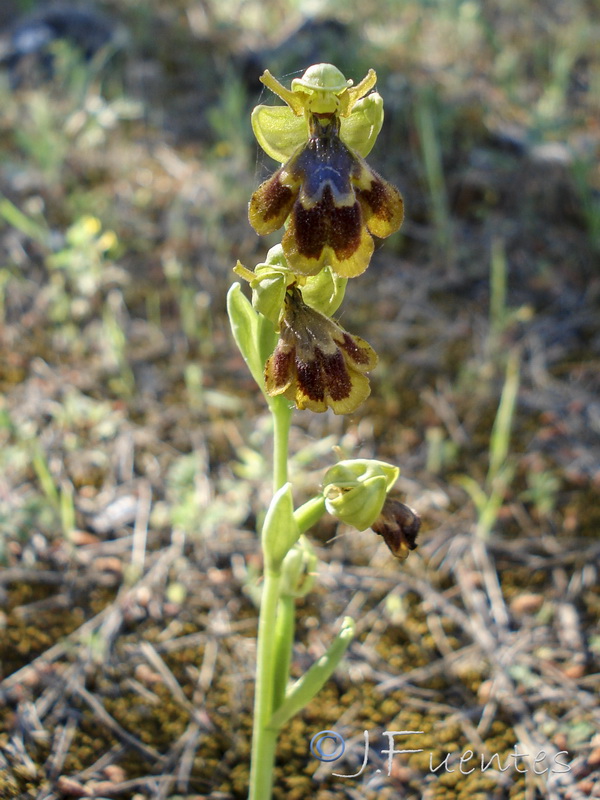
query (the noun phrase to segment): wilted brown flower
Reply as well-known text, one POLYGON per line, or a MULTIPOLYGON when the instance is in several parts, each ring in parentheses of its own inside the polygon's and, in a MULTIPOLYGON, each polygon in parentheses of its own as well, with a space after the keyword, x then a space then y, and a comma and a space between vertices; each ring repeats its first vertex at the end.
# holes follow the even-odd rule
POLYGON ((421 524, 420 518, 416 512, 398 500, 387 498, 379 518, 371 525, 371 529, 382 537, 393 555, 402 561, 408 557, 409 551, 416 549, 416 540, 421 524))
POLYGON ((293 401, 299 409, 307 409, 317 412, 324 412, 329 407, 337 414, 347 414, 355 410, 370 394, 369 381, 365 373, 374 368, 378 360, 375 352, 368 343, 359 337, 351 335, 335 322, 304 303, 301 293, 297 287, 293 287, 287 293, 281 323, 280 338, 273 354, 266 363, 265 372, 266 389, 270 396, 282 395, 293 401))

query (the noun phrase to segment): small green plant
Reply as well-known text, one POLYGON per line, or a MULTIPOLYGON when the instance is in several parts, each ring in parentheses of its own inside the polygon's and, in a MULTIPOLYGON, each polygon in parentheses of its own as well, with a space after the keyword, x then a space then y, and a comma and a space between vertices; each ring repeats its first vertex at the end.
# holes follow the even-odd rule
POLYGON ((416 119, 416 126, 419 138, 426 181, 432 209, 432 219, 434 227, 436 244, 440 251, 448 254, 449 262, 452 263, 453 237, 452 223, 449 209, 448 196, 442 160, 442 150, 439 133, 436 127, 436 121, 434 109, 434 98, 430 89, 423 89, 418 94, 415 111, 416 119))
POLYGON ((584 219, 588 232, 591 246, 595 252, 600 252, 600 192, 597 187, 593 187, 591 177, 596 169, 596 178, 598 169, 597 160, 589 158, 576 158, 572 165, 572 173, 576 189, 580 199, 584 219))
POLYGON ((273 423, 273 497, 260 531, 264 568, 258 632, 255 704, 249 800, 267 800, 271 797, 276 744, 279 730, 316 695, 340 661, 354 636, 354 620, 346 618, 326 653, 299 680, 288 683, 295 626, 295 600, 310 591, 314 581, 317 558, 305 534, 327 512, 362 531, 370 527, 383 536, 393 554, 403 560, 414 547, 420 520, 407 506, 387 496, 400 473, 397 467, 375 460, 342 460, 326 472, 321 492, 296 509, 287 472, 290 459, 288 439, 293 407, 319 413, 331 409, 337 414, 350 414, 370 395, 368 372, 377 364, 377 355, 366 341, 346 331, 331 317, 343 300, 347 279, 361 274, 368 266, 374 247, 372 236, 386 237, 399 228, 403 217, 402 199, 398 191, 371 169, 364 160, 373 145, 383 122, 383 99, 372 90, 377 78, 373 70, 355 87, 331 64, 314 65, 287 90, 267 70, 260 80, 286 103, 282 106, 257 106, 252 115, 253 130, 264 151, 283 165, 255 191, 250 202, 249 220, 259 234, 269 234, 287 224, 281 244, 271 249, 266 260, 251 271, 238 263, 235 270, 252 287, 252 303, 235 283, 228 294, 228 311, 235 340, 270 409, 273 423))
POLYGON ((112 283, 123 284, 127 282, 126 273, 114 264, 111 257, 116 251, 118 246, 117 237, 113 231, 103 230, 100 220, 91 216, 83 216, 78 219, 67 229, 60 248, 49 255, 46 261, 50 274, 50 282, 45 292, 49 306, 49 315, 54 322, 67 323, 72 320, 81 320, 89 315, 94 301, 103 287, 112 283))
POLYGON ((551 516, 555 509, 557 501, 558 494, 561 487, 561 482, 558 476, 548 469, 543 469, 539 470, 529 470, 526 475, 527 489, 520 493, 519 497, 523 502, 531 503, 538 517, 543 519, 551 516))
POLYGON ((109 383, 113 391, 117 394, 124 397, 132 397, 135 390, 135 375, 129 362, 127 333, 126 328, 127 318, 127 311, 122 294, 119 290, 113 289, 108 295, 103 308, 102 328, 105 360, 113 375, 109 383))
POLYGON ((502 239, 496 238, 492 240, 490 252, 489 309, 489 322, 490 334, 488 342, 489 354, 491 358, 501 352, 503 345, 502 337, 507 330, 517 322, 525 322, 531 318, 533 312, 531 306, 509 307, 507 301, 508 267, 504 243, 502 239))
POLYGON ((0 217, 9 225, 45 247, 49 244, 50 234, 46 226, 24 213, 8 199, 0 195, 0 217))
POLYGON ((67 541, 71 541, 73 533, 76 529, 76 514, 73 485, 68 476, 62 472, 58 474, 52 469, 51 462, 42 445, 35 435, 35 425, 26 420, 15 421, 5 406, 0 405, 0 472, 22 480, 22 490, 17 493, 9 493, 0 500, 0 565, 6 562, 6 542, 12 539, 25 542, 31 537, 32 530, 37 530, 46 535, 54 535, 58 529, 67 541), (32 472, 35 480, 28 480, 32 472))
MULTIPOLYGON (((109 286, 121 286, 127 284, 129 275, 112 260, 119 250, 119 242, 113 230, 105 230, 97 217, 84 215, 76 219, 63 234, 50 230, 42 214, 26 213, 0 194, 0 218, 38 244, 45 255, 45 262, 49 275, 49 281, 41 290, 40 295, 49 317, 54 323, 77 328, 83 319, 88 318, 99 300, 101 291, 109 286)), ((0 319, 5 315, 4 298, 8 284, 19 277, 15 268, 1 267, 0 272, 0 319)))
POLYGON ((26 163, 36 167, 50 185, 62 179, 64 167, 76 151, 84 152, 100 147, 106 143, 109 133, 123 120, 138 119, 143 113, 139 102, 120 96, 112 100, 105 99, 101 92, 100 80, 104 66, 112 54, 109 47, 100 52, 89 62, 84 61, 79 50, 65 41, 57 41, 52 45, 53 79, 41 87, 30 89, 19 95, 8 92, 2 96, 3 110, 12 122, 12 136, 26 163))
POLYGON ((488 470, 483 487, 477 480, 469 476, 461 476, 460 483, 470 496, 476 508, 478 517, 475 534, 482 539, 487 539, 492 531, 516 468, 515 459, 510 456, 510 439, 520 380, 520 357, 517 350, 512 350, 508 357, 503 389, 492 430, 489 449, 488 470))

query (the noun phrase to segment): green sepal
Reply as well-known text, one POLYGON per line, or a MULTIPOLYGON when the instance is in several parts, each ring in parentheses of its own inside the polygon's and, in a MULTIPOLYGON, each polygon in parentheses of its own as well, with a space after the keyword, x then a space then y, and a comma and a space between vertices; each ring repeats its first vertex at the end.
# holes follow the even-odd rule
POLYGON ((269 268, 263 268, 260 272, 256 271, 257 279, 252 283, 253 293, 253 304, 256 310, 268 319, 276 327, 278 326, 281 313, 284 306, 287 283, 286 277, 281 270, 273 270, 269 268))
POLYGON ((269 403, 271 399, 266 395, 264 379, 264 367, 267 360, 274 350, 277 342, 277 336, 273 324, 266 318, 256 312, 249 301, 243 294, 239 283, 234 283, 229 290, 227 297, 227 309, 233 336, 244 359, 253 377, 269 403))
POLYGON ((280 573, 283 561, 288 552, 298 540, 300 536, 300 532, 294 516, 294 509, 290 483, 285 483, 274 495, 269 507, 263 524, 261 536, 262 547, 264 554, 266 569, 273 573, 280 573))
POLYGON ((335 313, 343 301, 348 280, 334 273, 330 267, 326 267, 316 275, 309 278, 301 289, 303 298, 306 304, 328 317, 335 313))
POLYGON ((400 471, 397 467, 377 460, 359 459, 342 461, 332 467, 325 474, 323 491, 327 511, 338 519, 360 530, 368 529, 380 516, 387 494, 397 479, 400 471))
POLYGON ((252 305, 254 309, 271 321, 274 327, 278 329, 280 316, 283 310, 286 290, 289 285, 294 282, 295 277, 288 269, 281 245, 277 245, 268 251, 266 261, 258 264, 254 271, 249 270, 238 261, 233 271, 249 283, 252 290, 252 305))
POLYGON ((289 688, 282 703, 275 711, 268 724, 269 729, 278 730, 297 713, 303 709, 317 694, 332 674, 346 652, 354 637, 356 628, 354 620, 347 616, 343 621, 341 630, 325 654, 314 663, 304 675, 289 688))
POLYGON ((367 530, 380 516, 387 494, 386 480, 382 475, 368 479, 355 488, 341 491, 335 495, 326 499, 326 507, 329 513, 341 521, 353 526, 359 530, 367 530))
MULTIPOLYGON (((316 91, 326 94, 338 95, 351 87, 353 82, 346 79, 339 69, 333 65, 328 63, 321 63, 310 66, 300 78, 295 78, 291 83, 291 91, 300 93, 307 92, 313 95, 316 91)), ((316 110, 320 111, 326 111, 330 109, 326 108, 316 110)))
POLYGON ((288 105, 274 106, 259 105, 253 110, 251 119, 253 131, 260 145, 269 156, 281 163, 287 162, 308 140, 309 134, 307 119, 309 114, 319 113, 336 114, 341 118, 340 138, 348 147, 364 157, 370 152, 381 129, 383 120, 383 101, 376 92, 368 93, 376 83, 376 74, 372 69, 356 87, 332 64, 318 64, 310 67, 303 76, 292 81, 291 89, 287 89, 266 70, 260 80, 288 105))
POLYGON ((279 318, 274 315, 282 309, 286 288, 298 281, 305 302, 313 308, 326 316, 331 316, 339 307, 343 301, 348 280, 334 273, 330 267, 326 267, 316 275, 305 278, 301 278, 291 271, 287 263, 281 244, 277 244, 268 251, 266 261, 257 265, 254 272, 254 279, 250 281, 253 292, 253 304, 255 308, 269 318, 277 326, 279 318))
POLYGON ((251 118, 252 129, 261 148, 274 160, 281 163, 286 162, 296 150, 308 140, 308 125, 304 116, 299 117, 287 106, 275 106, 259 105, 253 110, 251 118))
POLYGON ((267 266, 279 266, 288 269, 288 267, 281 243, 280 243, 270 248, 267 253, 266 261, 257 265, 258 267, 267 266))

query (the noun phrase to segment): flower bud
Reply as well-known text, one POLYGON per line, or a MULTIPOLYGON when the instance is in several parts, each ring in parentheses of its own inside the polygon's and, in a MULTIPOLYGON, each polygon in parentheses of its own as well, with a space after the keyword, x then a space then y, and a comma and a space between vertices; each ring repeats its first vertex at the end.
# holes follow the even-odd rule
POLYGON ((249 282, 252 289, 252 304, 255 310, 271 321, 277 330, 279 326, 279 320, 284 304, 287 286, 294 281, 294 277, 287 268, 281 245, 277 245, 269 250, 266 261, 257 265, 254 272, 245 268, 239 261, 233 271, 238 275, 249 282))
POLYGON ((303 298, 308 305, 328 317, 335 313, 343 301, 348 279, 341 277, 332 271, 330 267, 327 267, 316 275, 308 278, 302 289, 303 298))
POLYGON ((327 511, 340 520, 361 530, 371 527, 381 514, 388 493, 399 474, 399 468, 381 461, 364 459, 342 461, 328 470, 324 479, 324 493, 327 511))
POLYGON ((302 597, 312 590, 315 580, 317 557, 310 543, 305 537, 301 537, 288 552, 283 560, 282 569, 281 594, 296 598, 302 597))
POLYGON ((327 267, 315 276, 308 277, 295 275, 289 268, 280 243, 269 250, 265 261, 257 264, 254 271, 247 269, 239 261, 233 271, 249 283, 252 289, 252 304, 255 310, 267 317, 278 329, 282 312, 287 288, 296 282, 301 286, 303 295, 307 304, 322 314, 329 317, 337 310, 343 301, 348 278, 342 278, 327 267))

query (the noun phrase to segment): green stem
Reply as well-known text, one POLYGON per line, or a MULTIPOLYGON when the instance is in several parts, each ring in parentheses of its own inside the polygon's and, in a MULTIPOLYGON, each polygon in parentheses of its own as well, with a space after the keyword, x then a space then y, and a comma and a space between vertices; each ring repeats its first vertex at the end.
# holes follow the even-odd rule
POLYGON ((251 764, 249 800, 267 800, 271 799, 276 744, 278 729, 267 727, 273 711, 274 681, 276 640, 273 635, 280 590, 281 574, 266 571, 261 601, 257 648, 257 662, 251 764))
POLYGON ((274 686, 273 709, 277 709, 284 699, 290 670, 291 659, 295 629, 295 599, 287 594, 280 597, 277 613, 275 636, 276 648, 275 656, 276 668, 274 676, 274 686))
POLYGON ((302 505, 295 510, 294 515, 297 524, 301 534, 305 533, 308 530, 320 520, 326 510, 325 503, 325 499, 321 493, 302 505))
MULTIPOLYGON (((291 641, 286 630, 280 628, 285 625, 281 615, 281 572, 265 571, 265 578, 261 601, 257 642, 257 662, 250 778, 249 800, 267 800, 271 799, 278 728, 267 727, 275 708, 275 692, 280 696, 286 687, 288 671, 281 675, 280 661, 289 667, 290 655, 285 653, 291 649, 291 641), (278 626, 278 608, 280 612, 278 626)), ((274 428, 273 455, 273 484, 275 493, 287 483, 288 465, 288 442, 292 411, 286 399, 277 397, 270 402, 274 428)), ((284 618, 288 620, 288 614, 284 612, 284 618)))
POLYGON ((272 399, 271 406, 271 411, 273 416, 274 428, 273 457, 273 489, 274 493, 284 485, 288 480, 288 448, 289 432, 292 415, 292 411, 287 400, 282 397, 277 397, 272 399))

